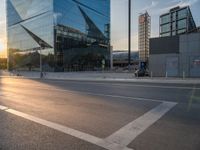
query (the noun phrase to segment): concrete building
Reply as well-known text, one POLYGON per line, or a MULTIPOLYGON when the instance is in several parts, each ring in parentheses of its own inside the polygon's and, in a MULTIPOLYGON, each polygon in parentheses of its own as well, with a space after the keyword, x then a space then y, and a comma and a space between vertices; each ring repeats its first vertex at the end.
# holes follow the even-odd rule
POLYGON ((153 76, 157 76, 180 77, 200 77, 200 33, 198 32, 196 33, 192 33, 179 35, 171 37, 166 37, 154 38, 150 39, 150 52, 149 67, 151 73, 152 71, 153 76))
POLYGON ((148 13, 149 12, 145 12, 145 13, 140 15, 139 18, 139 32, 138 36, 139 40, 138 38, 139 44, 139 57, 140 61, 147 62, 148 62, 149 54, 149 40, 151 32, 151 18, 148 13))
POLYGON ((185 6, 187 7, 176 7, 172 9, 167 13, 161 15, 160 18, 160 37, 172 36, 182 34, 187 33, 197 28, 195 23, 189 6, 185 6))

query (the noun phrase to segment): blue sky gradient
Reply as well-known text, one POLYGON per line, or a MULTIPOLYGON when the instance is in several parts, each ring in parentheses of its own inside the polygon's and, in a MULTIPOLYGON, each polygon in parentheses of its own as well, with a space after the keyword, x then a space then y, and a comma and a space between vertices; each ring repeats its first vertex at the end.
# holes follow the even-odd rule
MULTIPOLYGON (((150 15, 152 20, 151 27, 151 37, 155 37, 159 36, 159 16, 163 13, 168 12, 168 10, 174 7, 179 6, 185 6, 189 5, 191 8, 192 13, 197 26, 200 26, 200 15, 199 11, 200 7, 200 0, 132 0, 132 50, 138 50, 138 18, 139 14, 148 11, 150 15)), ((128 0, 111 0, 111 31, 112 43, 114 50, 126 50, 128 46, 127 36, 128 34, 128 18, 127 13, 128 15, 128 0)), ((2 52, 2 44, 5 52, 6 46, 6 19, 5 21, 6 16, 5 11, 5 0, 0 0, 0 54, 1 56, 2 52)))

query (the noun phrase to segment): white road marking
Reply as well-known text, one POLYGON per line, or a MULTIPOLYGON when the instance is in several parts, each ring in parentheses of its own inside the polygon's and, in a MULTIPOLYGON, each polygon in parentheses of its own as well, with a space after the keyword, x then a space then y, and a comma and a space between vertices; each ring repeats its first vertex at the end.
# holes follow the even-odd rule
POLYGON ((159 105, 142 116, 125 126, 120 129, 116 132, 111 135, 104 140, 103 139, 102 143, 107 142, 112 144, 113 143, 121 145, 123 147, 125 147, 133 141, 136 137, 142 133, 148 128, 161 118, 164 115, 178 103, 168 102, 163 102, 163 103, 159 105))
POLYGON ((107 149, 110 150, 132 150, 132 149, 125 147, 121 147, 123 146, 113 143, 112 142, 112 146, 109 142, 109 145, 107 142, 103 143, 99 143, 104 139, 99 138, 89 134, 85 133, 82 132, 65 126, 59 124, 35 117, 31 115, 26 114, 12 109, 6 108, 8 107, 2 106, 0 104, 0 110, 2 110, 11 114, 21 117, 30 121, 32 121, 41 125, 43 125, 50 128, 54 129, 61 132, 72 136, 85 141, 96 145, 107 149))
POLYGON ((108 137, 104 139, 99 138, 94 136, 65 126, 36 117, 14 110, 4 106, 0 105, 0 110, 1 110, 34 122, 43 125, 61 132, 72 136, 85 141, 99 146, 105 148, 109 150, 131 150, 133 149, 127 147, 127 145, 131 143, 134 139, 157 121, 164 115, 174 107, 177 103, 171 102, 164 102, 159 105, 132 122, 125 126, 120 129, 108 137))
POLYGON ((15 115, 23 118, 40 124, 54 129, 70 135, 71 135, 80 139, 82 139, 89 142, 94 143, 98 142, 100 139, 96 137, 90 135, 73 129, 60 125, 56 123, 55 123, 42 119, 26 114, 12 109, 9 109, 5 110, 5 111, 15 115))
POLYGON ((97 96, 106 97, 119 98, 126 99, 130 99, 138 101, 146 101, 157 102, 161 103, 159 102, 165 102, 165 100, 152 99, 144 98, 136 97, 132 97, 120 95, 112 95, 108 94, 94 93, 88 92, 76 91, 66 90, 58 89, 54 89, 58 91, 68 92, 74 94, 83 94, 97 96))
MULTIPOLYGON (((136 87, 152 88, 156 88, 169 89, 180 89, 191 90, 194 88, 190 87, 186 87, 182 86, 184 87, 176 86, 166 86, 152 85, 144 85, 140 84, 142 85, 138 84, 129 85, 127 84, 111 84, 111 86, 119 86, 117 87, 121 86, 136 87)), ((196 90, 200 90, 200 88, 195 87, 196 90)))
MULTIPOLYGON (((170 89, 178 89, 193 90, 195 88, 196 90, 200 90, 200 88, 199 87, 183 86, 171 86, 167 85, 164 83, 159 83, 161 84, 165 84, 165 86, 159 85, 147 85, 151 83, 149 83, 145 85, 146 84, 139 84, 135 83, 137 84, 134 83, 130 84, 124 83, 118 84, 120 83, 111 83, 113 82, 109 83, 111 82, 107 83, 101 83, 97 82, 93 83, 94 82, 88 82, 84 81, 80 82, 72 80, 73 81, 68 80, 64 80, 67 81, 80 84, 98 85, 105 85, 114 86, 121 87, 119 86, 130 87, 138 87, 151 88, 155 88, 170 89)), ((62 81, 60 80, 46 80, 48 81, 57 83, 55 82, 62 82, 63 84, 63 79, 62 81)), ((13 85, 13 82, 6 82, 8 85, 8 83, 12 83, 13 85)), ((26 85, 27 84, 23 84, 19 83, 22 85, 26 85)), ((18 83, 17 81, 16 83, 18 83)))
MULTIPOLYGON (((81 81, 81 82, 73 80, 64 80, 65 81, 73 82, 74 83, 83 84, 98 85, 105 85, 114 86, 121 87, 119 86, 135 87, 153 88, 174 89, 183 89, 190 90, 194 88, 197 90, 200 90, 200 88, 196 87, 178 86, 172 86, 166 85, 166 84, 167 83, 157 83, 160 84, 165 84, 165 85, 165 86, 159 85, 147 85, 151 83, 147 83, 146 85, 144 84, 137 84, 137 82, 134 83, 134 82, 130 84, 124 83, 114 83, 110 82, 106 83, 100 83, 97 81, 98 82, 92 81, 87 82, 85 81, 81 81), (93 83, 94 82, 96 83, 93 83)), ((55 82, 62 82, 63 84, 63 80, 52 80, 48 80, 46 81, 55 82)), ((176 84, 175 82, 174 84, 176 84)), ((179 84, 178 82, 177 84, 179 84)), ((185 84, 187 84, 186 82, 185 84)))
POLYGON ((9 109, 7 107, 3 106, 0 105, 0 110, 4 110, 9 109))
MULTIPOLYGON (((117 95, 106 94, 100 93, 94 93, 90 92, 78 91, 67 90, 55 88, 37 88, 39 89, 46 90, 50 91, 48 90, 63 92, 67 92, 73 94, 79 94, 90 95, 95 96, 108 97, 117 98, 128 99, 138 101, 146 101, 157 102, 161 103, 162 102, 167 102, 166 100, 156 99, 145 98, 139 97, 133 97, 129 96, 117 95)), ((7 94, 6 95, 6 96, 10 96, 11 98, 11 95, 7 94)), ((4 95, 0 95, 1 96, 2 96, 4 95)))

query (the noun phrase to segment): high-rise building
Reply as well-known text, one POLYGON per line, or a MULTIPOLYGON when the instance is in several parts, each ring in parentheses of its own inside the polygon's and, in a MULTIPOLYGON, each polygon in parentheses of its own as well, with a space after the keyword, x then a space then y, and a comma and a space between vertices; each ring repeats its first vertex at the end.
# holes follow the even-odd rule
POLYGON ((80 70, 84 70, 88 69, 91 70, 101 68, 103 62, 105 62, 105 66, 109 68, 110 62, 110 0, 41 0, 7 0, 7 24, 8 46, 8 62, 9 69, 34 70, 39 70, 41 59, 42 61, 42 68, 46 71, 57 71, 80 70))
POLYGON ((138 38, 139 42, 139 57, 140 61, 147 62, 149 57, 149 40, 151 32, 151 18, 148 13, 149 12, 145 12, 145 13, 140 15, 139 18, 139 40, 138 38))
POLYGON ((191 31, 195 29, 196 27, 196 25, 192 16, 189 5, 185 7, 176 7, 172 9, 167 13, 161 15, 160 18, 160 36, 163 37, 168 36, 172 36, 186 33, 191 31))

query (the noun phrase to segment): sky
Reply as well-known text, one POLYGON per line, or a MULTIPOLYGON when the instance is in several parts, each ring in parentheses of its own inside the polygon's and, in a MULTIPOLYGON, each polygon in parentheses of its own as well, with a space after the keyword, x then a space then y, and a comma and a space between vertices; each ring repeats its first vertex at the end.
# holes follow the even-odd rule
MULTIPOLYGON (((185 6, 189 5, 191 8, 192 13, 197 26, 200 26, 200 15, 199 11, 200 7, 200 0, 132 0, 132 50, 137 52, 138 48, 138 18, 139 14, 148 11, 151 17, 151 37, 155 37, 159 36, 159 16, 164 13, 168 12, 168 10, 174 7, 179 6, 185 6)), ((128 33, 128 0, 111 0, 111 37, 112 45, 114 50, 127 50, 128 44, 128 39, 127 41, 128 33)), ((6 21, 5 4, 5 0, 0 0, 0 55, 5 54, 6 48, 6 21)))
POLYGON ((6 19, 5 14, 5 0, 0 0, 0 57, 3 55, 5 55, 6 47, 6 24, 5 17, 6 19))

